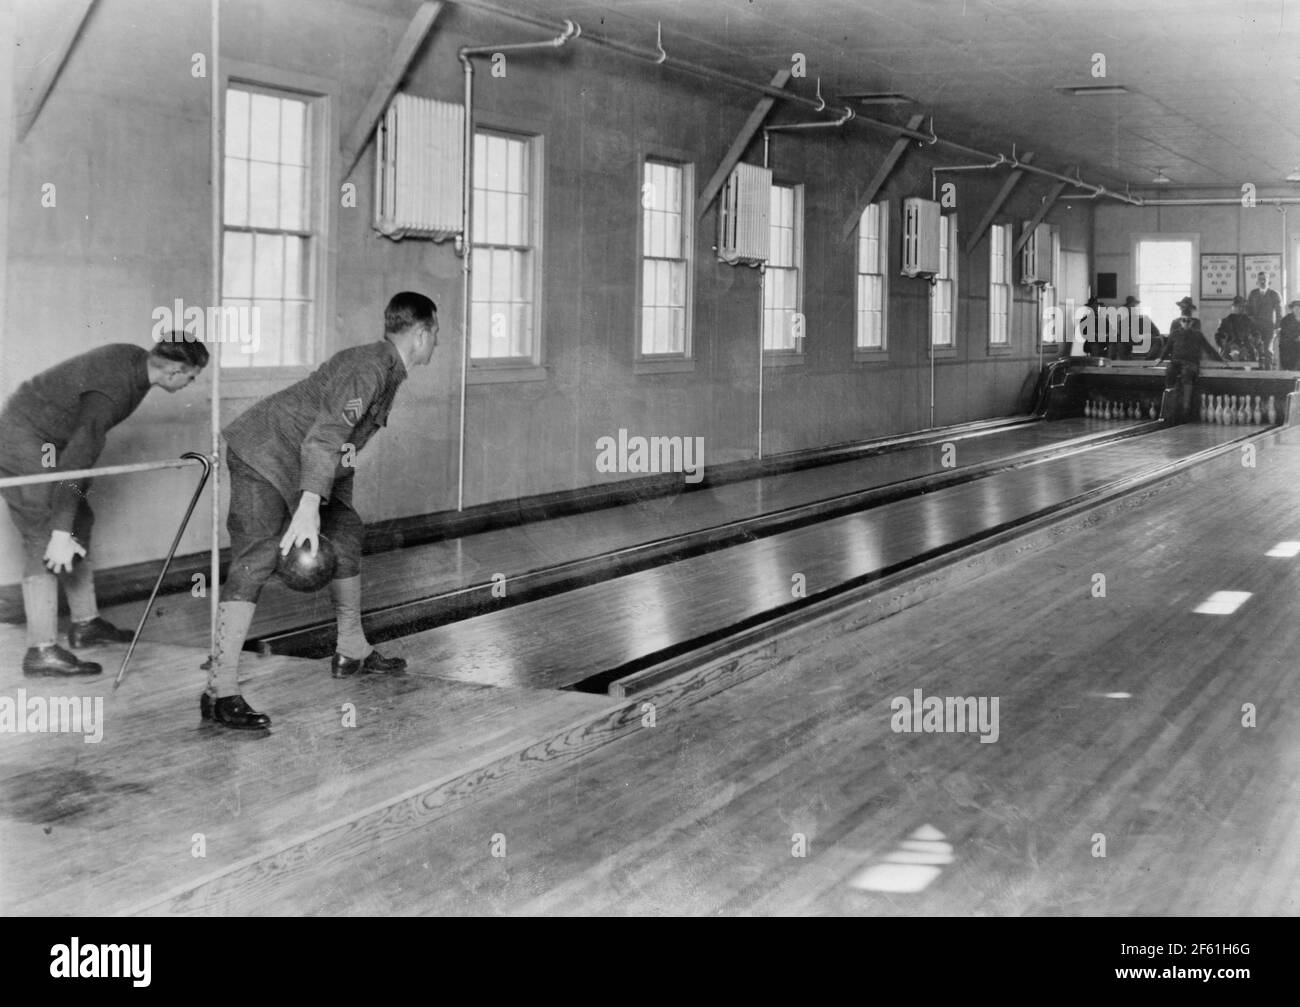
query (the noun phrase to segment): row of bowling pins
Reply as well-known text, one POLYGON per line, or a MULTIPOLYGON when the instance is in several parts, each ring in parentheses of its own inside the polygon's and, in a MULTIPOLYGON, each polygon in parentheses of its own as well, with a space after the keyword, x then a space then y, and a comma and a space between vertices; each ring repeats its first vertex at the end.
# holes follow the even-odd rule
POLYGON ((1091 396, 1085 403, 1084 415, 1088 417, 1109 420, 1134 420, 1157 419, 1159 414, 1159 403, 1155 400, 1146 400, 1112 401, 1091 396))
POLYGON ((1266 421, 1270 426, 1277 423, 1277 411, 1273 396, 1269 396, 1265 405, 1261 403, 1262 396, 1254 396, 1252 405, 1251 396, 1213 396, 1201 394, 1200 421, 1224 424, 1260 424, 1266 421))

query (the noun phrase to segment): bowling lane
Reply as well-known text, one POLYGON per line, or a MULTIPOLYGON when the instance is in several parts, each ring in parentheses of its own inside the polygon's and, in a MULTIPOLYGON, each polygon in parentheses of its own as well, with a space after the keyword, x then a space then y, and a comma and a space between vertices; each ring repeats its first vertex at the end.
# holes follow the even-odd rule
POLYGON ((1111 484, 1264 428, 1185 425, 1097 449, 1052 458, 967 483, 771 536, 390 641, 384 649, 402 653, 429 675, 484 684, 562 688, 689 642, 718 636, 720 631, 763 618, 791 603, 793 578, 801 577, 808 598, 881 576, 940 550, 951 549, 1111 484))
POLYGON ((807 915, 916 916, 932 915, 1292 916, 1300 899, 1300 665, 1293 659, 1300 646, 1300 557, 1269 554, 1280 541, 1300 542, 1300 511, 1286 505, 1300 476, 1300 437, 1292 430, 1285 443, 1265 442, 1254 470, 1226 457, 1191 492, 1163 495, 1127 512, 1121 524, 1097 524, 991 573, 971 589, 941 595, 882 622, 848 631, 833 624, 812 632, 786 663, 570 765, 557 766, 401 839, 287 903, 295 912, 376 914, 807 915), (974 733, 902 733, 892 729, 894 701, 925 695, 999 698, 998 739, 984 745, 974 733), (1219 589, 1251 593, 1232 616, 1196 613, 1198 602, 1219 589), (1107 597, 1093 599, 1086 587, 1095 571, 1109 576, 1107 597), (505 857, 488 855, 488 836, 501 836, 505 857), (1259 713, 1249 729, 1241 721, 1245 701, 1259 713))
MULTIPOLYGON (((367 556, 363 565, 363 596, 368 611, 423 598, 442 598, 477 586, 490 585, 492 574, 503 573, 507 578, 617 551, 855 492, 986 465, 1042 449, 1067 449, 1080 438, 1100 437, 1137 426, 1133 423, 1079 418, 1048 423, 1040 421, 966 432, 936 431, 934 442, 916 444, 829 465, 749 479, 665 497, 649 497, 618 506, 367 556)), ((256 638, 333 618, 328 594, 299 595, 272 581, 262 594, 250 636, 256 638)), ((203 647, 209 635, 207 601, 187 593, 161 597, 143 633, 143 639, 203 647)), ((121 625, 135 625, 141 613, 140 602, 104 608, 104 616, 121 625)))

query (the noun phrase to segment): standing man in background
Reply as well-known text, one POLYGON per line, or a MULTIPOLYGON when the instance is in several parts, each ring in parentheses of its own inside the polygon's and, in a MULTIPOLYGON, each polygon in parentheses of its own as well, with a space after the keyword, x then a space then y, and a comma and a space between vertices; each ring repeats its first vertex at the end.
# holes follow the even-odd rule
POLYGON ((1268 274, 1260 271, 1257 275, 1257 287, 1251 291, 1246 303, 1246 312, 1260 332, 1265 353, 1261 363, 1265 367, 1271 367, 1277 355, 1273 352, 1274 334, 1284 313, 1280 296, 1276 290, 1270 288, 1268 274))
MULTIPOLYGON (((208 350, 199 342, 186 342, 184 334, 175 332, 149 349, 129 344, 109 344, 72 358, 32 377, 18 388, 0 413, 0 478, 93 468, 103 448, 108 431, 131 415, 153 386, 173 393, 191 384, 208 362, 208 350)), ((27 648, 22 664, 25 676, 72 676, 101 674, 100 664, 84 661, 57 645, 58 585, 61 576, 71 615, 68 642, 73 649, 132 640, 132 633, 114 627, 99 616, 90 550, 94 516, 88 501, 90 479, 35 483, 0 490, 23 542, 25 560, 22 589, 27 628, 27 648)))
POLYGON ((1194 390, 1203 356, 1208 355, 1219 360, 1225 359, 1204 334, 1197 319, 1192 316, 1196 306, 1190 297, 1185 297, 1178 302, 1181 314, 1170 326, 1170 334, 1159 360, 1171 359, 1166 376, 1166 389, 1178 389, 1178 394, 1175 399, 1176 416, 1172 418, 1174 423, 1188 422, 1196 418, 1194 390))
POLYGON ((1284 370, 1300 370, 1300 298, 1292 301, 1288 304, 1289 312, 1281 321, 1278 341, 1279 367, 1284 370))
POLYGON ((331 670, 336 678, 361 673, 396 673, 406 668, 402 658, 385 658, 371 647, 362 630, 360 560, 365 525, 351 506, 355 456, 386 421, 395 396, 411 367, 428 363, 437 344, 438 324, 436 304, 421 293, 403 292, 392 297, 384 312, 384 339, 338 352, 307 378, 256 403, 224 429, 231 482, 228 520, 231 560, 218 611, 216 648, 208 664, 208 687, 199 700, 202 718, 233 729, 265 729, 271 718, 252 709, 239 693, 238 664, 261 590, 276 568, 278 558, 295 545, 310 541, 314 554, 322 531, 334 544, 339 563, 331 587, 339 632, 331 670))

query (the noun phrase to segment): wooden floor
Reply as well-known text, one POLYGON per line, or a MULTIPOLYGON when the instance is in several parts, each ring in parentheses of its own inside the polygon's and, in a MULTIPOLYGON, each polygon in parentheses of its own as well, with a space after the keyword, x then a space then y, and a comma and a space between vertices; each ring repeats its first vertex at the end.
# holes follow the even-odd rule
MULTIPOLYGON (((0 910, 7 913, 600 912, 776 913, 1294 912, 1296 859, 1294 649, 1295 560, 1261 558, 1277 538, 1300 540, 1300 521, 1282 503, 1300 471, 1295 433, 1273 435, 1260 446, 1258 468, 1242 469, 1235 452, 1208 464, 1182 500, 1168 489, 1109 525, 1079 521, 1068 539, 876 626, 818 621, 789 639, 772 669, 742 686, 735 665, 667 684, 630 702, 555 690, 585 667, 622 659, 696 631, 701 612, 734 619, 723 603, 763 607, 788 594, 792 569, 807 574, 810 588, 908 549, 926 548, 1244 431, 1190 426, 1003 474, 912 501, 911 517, 887 509, 750 544, 771 549, 731 556, 730 580, 678 563, 617 585, 615 608, 581 592, 525 606, 400 642, 413 667, 404 679, 335 682, 325 661, 252 659, 244 693, 276 720, 269 737, 200 726, 201 649, 146 643, 120 695, 108 692, 119 649, 103 653, 110 674, 75 691, 106 698, 105 740, 94 746, 73 735, 0 734, 0 910), (890 699, 920 687, 927 694, 1001 697, 1002 733, 996 745, 954 735, 894 735, 888 728, 890 699), (846 878, 939 834, 954 858, 924 892, 904 898, 846 889, 846 878), (1190 605, 1212 589, 1255 591, 1232 619, 1189 615, 1190 605), (1244 702, 1257 704, 1259 727, 1237 727, 1244 702), (1108 836, 1108 858, 1089 856, 1094 833, 1108 836), (809 857, 790 857, 792 834, 808 837, 809 857), (1107 575, 1107 598, 1089 597, 1094 573, 1107 575)), ((20 675, 21 629, 0 626, 0 697, 51 690, 20 675)))
POLYGON ((1265 556, 1278 541, 1300 542, 1294 491, 1300 475, 1300 438, 1293 432, 1262 448, 1254 470, 1229 457, 1182 499, 1161 498, 1114 525, 1099 525, 983 579, 972 590, 940 598, 849 635, 822 629, 783 667, 666 717, 592 759, 533 778, 411 834, 324 885, 299 887, 266 911, 424 914, 1293 915, 1300 911, 1300 581, 1300 559, 1265 556), (982 745, 974 734, 892 732, 891 700, 922 694, 1000 698, 998 742, 982 745), (1218 590, 1251 593, 1234 615, 1195 614, 1193 608, 1218 590), (807 856, 792 856, 795 834, 806 836, 807 856), (1106 596, 1092 597, 1097 573, 1106 575, 1106 596), (1245 705, 1254 709, 1255 726, 1242 726, 1245 705), (880 890, 916 883, 916 892, 880 890))

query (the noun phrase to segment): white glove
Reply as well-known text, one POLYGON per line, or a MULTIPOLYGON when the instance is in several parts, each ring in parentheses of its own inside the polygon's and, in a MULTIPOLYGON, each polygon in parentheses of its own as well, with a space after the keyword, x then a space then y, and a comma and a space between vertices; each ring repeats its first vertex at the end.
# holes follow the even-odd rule
POLYGON ((87 549, 75 539, 70 532, 56 530, 51 533, 50 540, 44 555, 45 564, 53 573, 70 572, 74 561, 77 556, 86 557, 87 549))

